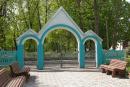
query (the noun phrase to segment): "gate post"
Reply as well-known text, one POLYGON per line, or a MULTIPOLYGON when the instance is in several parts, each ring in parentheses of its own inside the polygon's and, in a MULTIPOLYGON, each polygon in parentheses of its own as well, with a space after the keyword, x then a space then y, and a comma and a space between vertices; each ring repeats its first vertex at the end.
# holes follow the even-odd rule
POLYGON ((78 45, 79 55, 78 56, 79 64, 80 68, 84 68, 85 66, 85 57, 84 59, 85 51, 83 41, 80 41, 78 45))
POLYGON ((43 70, 44 64, 44 59, 43 52, 44 54, 43 50, 44 52, 43 46, 39 41, 38 48, 38 54, 37 67, 39 70, 43 70))
POLYGON ((22 68, 24 67, 24 48, 23 50, 24 46, 22 44, 21 45, 17 45, 17 60, 21 69, 22 68))
POLYGON ((97 50, 96 48, 97 52, 97 62, 96 66, 97 68, 102 64, 104 63, 104 55, 102 47, 102 44, 99 42, 97 42, 97 50))

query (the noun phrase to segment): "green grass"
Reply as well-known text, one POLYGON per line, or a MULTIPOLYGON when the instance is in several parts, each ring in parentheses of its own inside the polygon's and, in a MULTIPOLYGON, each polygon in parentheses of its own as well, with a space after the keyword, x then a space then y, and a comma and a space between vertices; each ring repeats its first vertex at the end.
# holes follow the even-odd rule
POLYGON ((127 67, 127 71, 130 72, 130 54, 127 59, 126 57, 126 62, 128 62, 127 67))

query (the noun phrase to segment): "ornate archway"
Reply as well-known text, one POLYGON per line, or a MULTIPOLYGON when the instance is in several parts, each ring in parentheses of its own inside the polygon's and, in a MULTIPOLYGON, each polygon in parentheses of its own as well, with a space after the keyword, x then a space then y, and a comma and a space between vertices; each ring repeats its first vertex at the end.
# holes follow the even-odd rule
POLYGON ((68 14, 63 8, 64 7, 60 7, 56 13, 54 15, 47 23, 39 32, 40 33, 37 33, 34 31, 30 29, 19 37, 17 39, 17 48, 18 46, 17 53, 17 58, 21 68, 22 67, 24 66, 23 53, 23 46, 24 42, 28 39, 32 39, 36 41, 37 43, 38 55, 38 59, 37 68, 39 69, 43 69, 44 65, 44 54, 43 56, 44 50, 43 45, 45 37, 46 37, 48 33, 54 30, 59 29, 64 29, 70 32, 74 35, 77 40, 78 44, 78 56, 79 66, 80 68, 84 68, 85 65, 84 60, 84 45, 85 41, 90 39, 94 41, 95 42, 97 51, 96 50, 97 56, 96 55, 97 63, 97 67, 101 64, 103 63, 103 59, 102 44, 102 39, 98 36, 92 31, 91 32, 89 31, 85 33, 83 33, 81 29, 78 26, 68 14))

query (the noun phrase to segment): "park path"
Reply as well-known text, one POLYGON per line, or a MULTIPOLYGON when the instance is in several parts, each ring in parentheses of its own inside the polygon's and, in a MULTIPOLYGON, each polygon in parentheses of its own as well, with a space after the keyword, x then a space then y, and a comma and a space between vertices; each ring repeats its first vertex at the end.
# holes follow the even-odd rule
POLYGON ((28 81, 25 86, 26 87, 130 87, 130 79, 118 78, 112 78, 111 75, 107 75, 103 73, 99 72, 84 72, 80 71, 82 72, 77 71, 73 72, 74 71, 67 71, 61 70, 63 71, 48 71, 50 72, 46 71, 34 71, 30 73, 31 75, 30 79, 28 81))

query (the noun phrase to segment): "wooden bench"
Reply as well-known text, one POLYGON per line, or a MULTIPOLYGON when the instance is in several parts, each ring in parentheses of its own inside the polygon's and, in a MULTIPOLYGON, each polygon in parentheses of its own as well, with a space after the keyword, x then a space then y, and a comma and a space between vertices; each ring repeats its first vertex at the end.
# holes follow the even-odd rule
POLYGON ((17 76, 21 76, 23 75, 27 78, 25 79, 29 79, 30 76, 29 71, 30 73, 30 68, 29 67, 25 67, 22 69, 19 68, 18 62, 16 62, 12 63, 10 66, 9 64, 10 68, 11 71, 12 75, 12 76, 16 77, 17 76))
POLYGON ((102 73, 107 73, 107 75, 111 74, 112 72, 112 77, 116 77, 114 76, 117 75, 117 74, 121 76, 121 77, 125 77, 126 69, 127 62, 115 59, 113 59, 111 60, 109 65, 102 65, 100 66, 102 73))
POLYGON ((25 76, 12 77, 9 71, 5 69, 1 69, 0 72, 0 87, 23 87, 25 83, 26 79, 25 76))

